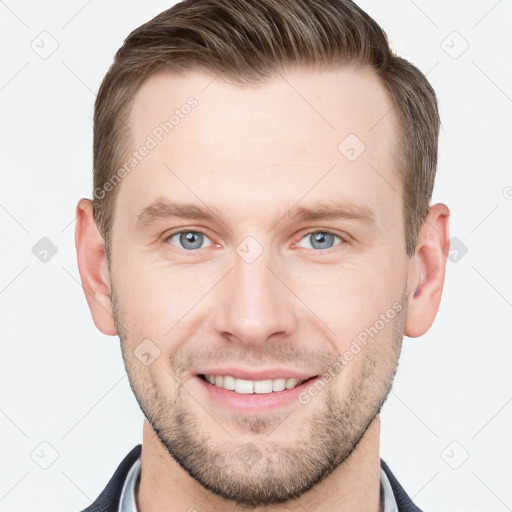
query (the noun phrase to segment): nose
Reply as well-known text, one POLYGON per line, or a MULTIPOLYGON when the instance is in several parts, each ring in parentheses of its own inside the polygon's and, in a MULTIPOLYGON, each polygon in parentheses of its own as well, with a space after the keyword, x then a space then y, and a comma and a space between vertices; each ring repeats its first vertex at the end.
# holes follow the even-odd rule
POLYGON ((292 335, 296 330, 298 321, 297 308, 293 301, 293 293, 285 286, 286 279, 281 276, 264 251, 257 260, 250 264, 235 254, 233 267, 217 290, 218 305, 214 314, 214 327, 218 333, 227 339, 248 346, 255 346, 264 344, 269 340, 276 340, 280 337, 285 338, 292 335))

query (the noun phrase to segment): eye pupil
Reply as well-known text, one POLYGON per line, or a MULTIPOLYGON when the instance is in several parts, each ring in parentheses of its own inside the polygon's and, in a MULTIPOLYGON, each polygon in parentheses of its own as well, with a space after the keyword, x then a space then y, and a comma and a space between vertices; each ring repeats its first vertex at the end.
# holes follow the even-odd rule
POLYGON ((196 249, 201 247, 203 243, 203 235, 200 233, 190 231, 192 232, 185 232, 180 235, 180 242, 184 249, 191 250, 196 249))
POLYGON ((321 232, 317 232, 310 235, 311 246, 315 249, 321 249, 330 248, 334 242, 334 235, 329 233, 321 232))

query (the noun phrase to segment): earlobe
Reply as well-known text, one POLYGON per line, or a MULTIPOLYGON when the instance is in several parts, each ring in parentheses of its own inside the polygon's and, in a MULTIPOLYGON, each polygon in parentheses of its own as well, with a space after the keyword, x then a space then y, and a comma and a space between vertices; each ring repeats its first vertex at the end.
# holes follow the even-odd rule
POLYGON ((409 291, 407 317, 405 328, 405 335, 412 337, 417 337, 426 333, 432 325, 439 307, 444 283, 446 263, 449 247, 449 222, 450 212, 447 206, 443 204, 436 204, 431 207, 428 215, 419 232, 415 256, 410 260, 409 279, 409 291))
POLYGON ((91 201, 83 198, 78 203, 76 210, 76 218, 75 241, 79 271, 84 292, 96 327, 105 334, 114 336, 117 332, 113 316, 112 305, 110 293, 110 284, 104 242, 96 224, 91 201))

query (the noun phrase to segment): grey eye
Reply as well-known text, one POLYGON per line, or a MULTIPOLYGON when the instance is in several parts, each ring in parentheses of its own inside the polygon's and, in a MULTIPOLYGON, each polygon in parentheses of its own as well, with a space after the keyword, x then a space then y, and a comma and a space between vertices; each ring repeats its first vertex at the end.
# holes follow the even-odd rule
POLYGON ((334 234, 328 232, 322 231, 319 231, 310 233, 303 238, 298 244, 302 247, 317 249, 330 249, 334 244, 336 238, 341 242, 342 242, 341 238, 334 234), (310 244, 305 246, 300 244, 305 240, 307 245, 308 243, 310 244))
POLYGON ((177 246, 186 250, 193 250, 202 248, 210 245, 208 237, 199 232, 195 231, 183 231, 175 234, 168 238, 172 244, 177 246))

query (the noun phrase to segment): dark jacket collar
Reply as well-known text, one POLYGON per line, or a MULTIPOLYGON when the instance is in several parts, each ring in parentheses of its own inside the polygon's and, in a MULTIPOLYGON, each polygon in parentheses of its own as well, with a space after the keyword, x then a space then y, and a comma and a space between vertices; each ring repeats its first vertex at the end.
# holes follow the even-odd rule
POLYGON ((395 498, 397 502, 399 512, 423 512, 412 501, 393 474, 388 466, 383 459, 380 459, 381 467, 386 474, 391 485, 395 498))
MULTIPOLYGON (((81 512, 118 512, 119 502, 123 485, 127 475, 131 467, 141 453, 142 444, 139 444, 132 449, 121 462, 105 488, 96 500, 96 501, 81 512)), ((422 512, 412 501, 401 486, 385 462, 380 458, 381 466, 389 480, 398 505, 399 512, 422 512)))
POLYGON ((140 457, 142 445, 140 444, 136 446, 127 454, 118 467, 105 488, 96 500, 88 507, 81 512, 118 512, 120 498, 123 485, 127 475, 131 467, 138 457, 140 457))

